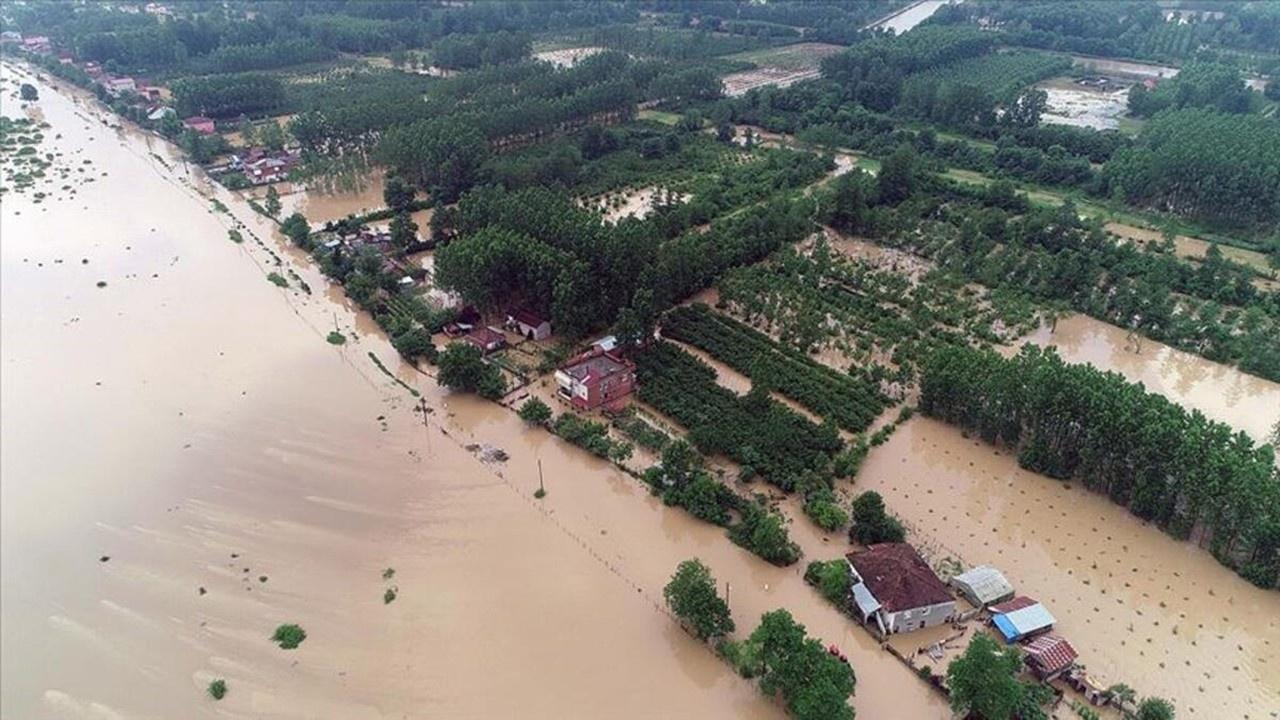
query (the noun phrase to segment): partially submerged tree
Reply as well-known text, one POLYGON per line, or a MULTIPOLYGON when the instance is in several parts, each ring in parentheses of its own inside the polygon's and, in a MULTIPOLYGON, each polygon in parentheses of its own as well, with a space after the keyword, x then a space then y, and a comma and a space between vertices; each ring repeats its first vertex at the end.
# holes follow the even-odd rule
POLYGON ((682 622, 686 623, 700 639, 704 640, 724 635, 733 631, 735 627, 728 604, 716 594, 716 582, 709 569, 696 558, 681 562, 663 592, 668 606, 682 622))
POLYGON ((438 383, 455 391, 476 393, 488 399, 496 399, 502 396, 506 390, 504 381, 498 368, 485 362, 480 349, 468 343, 459 342, 450 344, 438 357, 439 373, 437 379, 438 383))

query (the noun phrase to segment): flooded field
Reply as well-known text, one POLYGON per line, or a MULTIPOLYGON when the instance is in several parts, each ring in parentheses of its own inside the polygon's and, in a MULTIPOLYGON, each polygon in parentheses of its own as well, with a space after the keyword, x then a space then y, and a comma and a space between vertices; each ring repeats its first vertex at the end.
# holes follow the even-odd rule
POLYGON ((1046 109, 1041 118, 1043 123, 1087 127, 1099 130, 1116 129, 1121 118, 1128 114, 1128 89, 1099 90, 1080 86, 1068 79, 1054 79, 1036 85, 1047 93, 1046 109))
POLYGON ((1139 342, 1128 338, 1125 330, 1083 315, 1074 315, 1058 321, 1053 333, 1046 326, 1022 340, 1042 345, 1054 345, 1065 361, 1076 363, 1090 363, 1102 369, 1118 372, 1133 382, 1142 382, 1149 391, 1161 393, 1174 402, 1201 412, 1207 417, 1246 432, 1259 442, 1264 441, 1280 419, 1280 384, 1269 381, 1144 338, 1139 342))
POLYGON ((1280 595, 1253 587, 1192 544, 1175 540, 1135 518, 1100 495, 1021 470, 1013 457, 964 436, 956 428, 919 416, 898 429, 886 444, 873 450, 857 479, 856 490, 878 490, 912 530, 912 538, 935 558, 958 557, 968 565, 991 564, 1003 570, 1018 591, 1043 601, 1058 621, 1056 629, 1076 647, 1090 675, 1105 683, 1126 682, 1141 693, 1165 696, 1176 702, 1179 718, 1280 718, 1280 595))
POLYGON ((516 419, 497 405, 440 393, 432 379, 398 363, 388 343, 336 297, 313 267, 272 238, 272 228, 231 194, 184 170, 166 144, 131 131, 111 131, 93 102, 24 76, 40 88, 40 108, 60 135, 55 151, 91 160, 109 175, 38 206, 22 196, 6 196, 0 206, 0 410, 2 681, 6 717, 77 718, 214 717, 203 689, 213 677, 226 677, 230 689, 216 714, 254 718, 555 717, 565 716, 779 718, 783 713, 660 612, 661 590, 677 561, 699 555, 731 589, 730 603, 744 632, 767 610, 786 606, 815 634, 848 652, 859 676, 855 706, 862 717, 947 718, 945 703, 802 583, 799 568, 777 569, 730 544, 721 531, 664 506, 630 478, 516 419), (306 627, 308 639, 296 652, 281 651, 266 641, 274 626, 290 621, 306 627), (427 415, 368 360, 371 351, 424 393, 427 415), (314 295, 276 288, 263 277, 278 261, 312 286, 314 295), (464 448, 472 441, 496 444, 511 454, 505 465, 483 464, 464 448), (230 243, 226 231, 238 222, 266 245, 230 243), (353 340, 339 349, 323 341, 334 320, 353 340), (535 502, 540 459, 550 495, 535 502), (399 590, 394 603, 383 604, 389 586, 399 590), (204 192, 231 210, 217 213, 204 192))
POLYGON ((605 48, 597 46, 582 47, 552 50, 536 53, 532 56, 536 59, 549 62, 557 67, 574 67, 580 60, 603 52, 605 48))
POLYGON ((728 74, 723 78, 725 94, 731 97, 742 95, 754 88, 768 86, 786 87, 800 81, 816 78, 820 74, 819 63, 823 58, 839 52, 844 48, 837 45, 810 42, 738 53, 728 58, 755 63, 758 67, 751 70, 728 74))

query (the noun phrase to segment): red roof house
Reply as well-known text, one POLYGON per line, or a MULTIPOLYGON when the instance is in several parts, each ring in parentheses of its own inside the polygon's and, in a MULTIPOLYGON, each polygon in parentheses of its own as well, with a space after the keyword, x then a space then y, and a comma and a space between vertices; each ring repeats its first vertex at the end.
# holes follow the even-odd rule
POLYGON ((611 352, 596 347, 569 360, 555 374, 559 395, 581 410, 590 410, 600 406, 614 403, 632 392, 635 386, 635 368, 634 363, 611 352))
POLYGON ((1034 674, 1043 681, 1049 681, 1057 677, 1072 667, 1078 654, 1066 639, 1054 634, 1041 635, 1026 643, 1023 648, 1026 652, 1026 662, 1034 674))
POLYGON ((990 606, 989 611, 993 614, 1006 614, 1038 604, 1038 601, 1026 596, 1018 596, 1008 601, 990 606))
POLYGON ((543 340, 550 336, 552 332, 551 322, 538 313, 526 307, 522 307, 514 310, 508 315, 507 326, 529 340, 543 340))
POLYGON ((488 354, 504 347, 506 343, 506 338, 502 333, 492 328, 486 327, 478 327, 473 329, 464 337, 464 341, 476 346, 481 350, 482 354, 488 354))
POLYGON ((945 623, 955 615, 955 599, 949 590, 912 546, 905 543, 882 543, 870 546, 867 550, 845 556, 852 571, 854 601, 865 623, 874 620, 884 634, 906 632, 945 623))
POLYGON ((183 122, 184 126, 196 132, 207 135, 213 134, 217 131, 214 120, 210 118, 202 116, 193 116, 186 118, 183 122))

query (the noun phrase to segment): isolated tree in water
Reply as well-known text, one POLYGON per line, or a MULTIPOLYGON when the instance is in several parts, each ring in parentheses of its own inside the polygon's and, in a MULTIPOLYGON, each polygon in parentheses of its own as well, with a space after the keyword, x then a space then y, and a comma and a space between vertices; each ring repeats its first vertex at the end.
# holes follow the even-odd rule
POLYGON ((704 640, 721 636, 733 631, 735 626, 727 603, 716 594, 716 583, 709 569, 697 559, 690 559, 680 563, 670 582, 664 587, 664 596, 668 605, 678 618, 689 625, 699 638, 704 640))
POLYGON ((1150 697, 1143 700, 1139 705, 1137 711, 1133 717, 1137 720, 1175 720, 1175 710, 1173 705, 1168 701, 1162 698, 1156 697, 1150 697))

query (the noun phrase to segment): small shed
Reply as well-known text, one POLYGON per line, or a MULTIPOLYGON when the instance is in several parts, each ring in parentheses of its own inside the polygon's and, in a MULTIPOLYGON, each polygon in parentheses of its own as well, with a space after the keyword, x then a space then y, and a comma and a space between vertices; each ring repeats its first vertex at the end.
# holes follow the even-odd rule
POLYGON ((552 330, 551 322, 529 308, 522 307, 512 311, 508 316, 507 321, 508 327, 527 339, 532 340, 542 340, 550 337, 552 330))
POLYGON ((1043 634, 1024 644, 1027 664, 1035 675, 1043 681, 1051 681, 1072 667, 1078 655, 1066 638, 1053 634, 1043 634))
POLYGON ((1014 590, 1012 586, 999 570, 989 566, 979 566, 953 577, 951 583, 970 603, 977 607, 984 607, 993 603, 1001 603, 1014 597, 1014 590))
POLYGON ((993 624, 1006 642, 1014 642, 1046 632, 1052 628, 1056 621, 1044 606, 1031 598, 1017 597, 1011 601, 991 606, 993 624))

